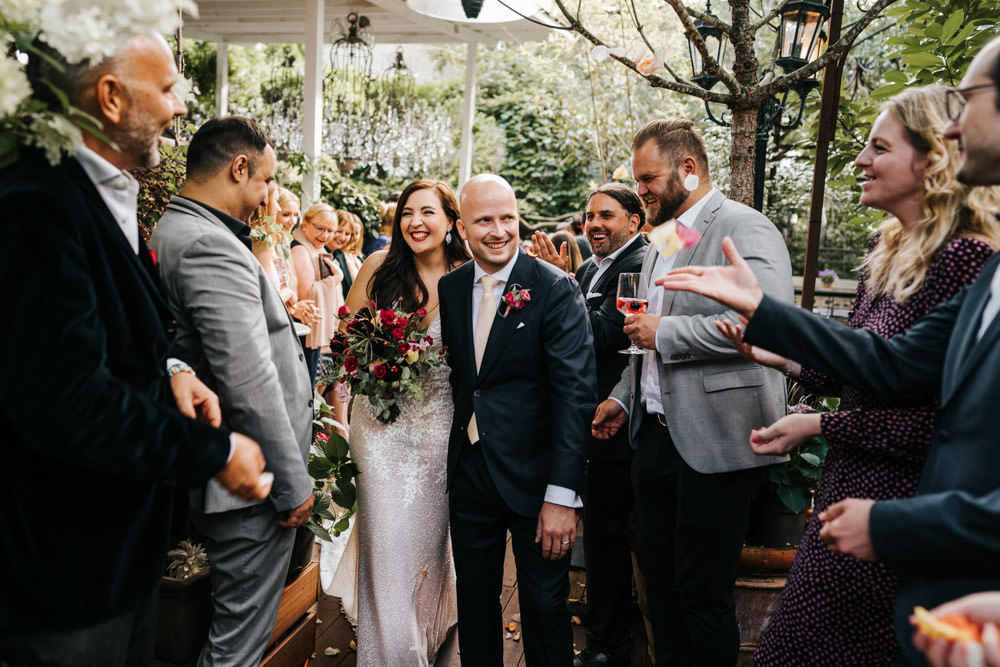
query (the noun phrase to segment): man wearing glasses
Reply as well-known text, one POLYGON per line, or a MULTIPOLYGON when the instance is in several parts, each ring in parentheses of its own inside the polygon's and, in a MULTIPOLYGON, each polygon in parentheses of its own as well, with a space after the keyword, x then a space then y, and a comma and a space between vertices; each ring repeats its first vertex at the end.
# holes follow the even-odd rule
MULTIPOLYGON (((928 314, 903 334, 887 340, 864 330, 854 330, 764 297, 750 271, 730 242, 723 242, 732 267, 690 267, 656 282, 665 288, 694 291, 722 301, 750 320, 743 337, 747 342, 787 356, 873 394, 905 400, 910 396, 941 392, 941 405, 924 471, 915 498, 878 501, 850 498, 833 505, 819 517, 824 523, 820 536, 834 552, 891 565, 901 577, 895 603, 897 637, 903 649, 904 664, 927 664, 911 641, 914 632, 909 620, 916 604, 929 608, 969 593, 1000 589, 1000 467, 997 456, 1000 441, 995 412, 1000 381, 1000 254, 986 264, 977 282, 928 314)), ((949 93, 951 120, 944 135, 959 142, 963 156, 957 178, 969 185, 1000 185, 1000 38, 994 38, 974 59, 960 87, 949 93)), ((964 665, 964 644, 931 646, 927 636, 919 635, 916 645, 929 653, 934 664, 964 665)), ((951 606, 936 613, 960 610, 977 622, 987 620, 968 601, 963 609, 951 606)), ((1000 664, 994 629, 993 642, 986 651, 988 665, 1000 664)))

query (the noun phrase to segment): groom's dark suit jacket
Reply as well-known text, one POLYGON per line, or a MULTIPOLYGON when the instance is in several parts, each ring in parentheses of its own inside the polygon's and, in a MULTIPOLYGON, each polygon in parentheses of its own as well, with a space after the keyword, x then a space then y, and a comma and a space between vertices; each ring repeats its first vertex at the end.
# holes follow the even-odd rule
POLYGON ((3 212, 0 274, 6 297, 4 324, 0 329, 0 434, 0 634, 89 627, 130 608, 152 591, 163 572, 175 491, 171 480, 201 484, 224 465, 229 451, 228 434, 181 416, 175 406, 164 365, 172 339, 171 318, 151 256, 142 243, 137 257, 92 183, 75 158, 51 168, 42 156, 33 153, 0 172, 0 208, 3 212))
POLYGON ((985 265, 978 281, 916 322, 907 332, 887 340, 865 330, 853 330, 765 297, 746 330, 746 340, 819 369, 867 392, 902 399, 941 391, 941 404, 924 470, 915 498, 876 502, 870 516, 870 534, 877 557, 894 568, 901 577, 896 599, 896 633, 906 655, 913 663, 924 663, 911 646, 912 629, 907 620, 915 605, 930 607, 971 592, 1000 589, 1000 426, 997 421, 997 402, 1000 395, 1000 317, 994 319, 980 340, 976 340, 984 307, 990 295, 990 283, 1000 260, 999 254, 985 265))
POLYGON ((466 427, 475 409, 483 455, 495 487, 511 510, 523 516, 537 516, 549 483, 582 493, 591 420, 596 406, 596 378, 592 337, 583 298, 572 277, 520 252, 503 293, 516 286, 530 290, 531 299, 521 311, 511 311, 507 317, 496 316, 478 374, 475 363, 472 309, 474 262, 469 261, 439 281, 443 343, 448 346, 455 410, 448 457, 449 487, 463 449, 468 446, 466 427))

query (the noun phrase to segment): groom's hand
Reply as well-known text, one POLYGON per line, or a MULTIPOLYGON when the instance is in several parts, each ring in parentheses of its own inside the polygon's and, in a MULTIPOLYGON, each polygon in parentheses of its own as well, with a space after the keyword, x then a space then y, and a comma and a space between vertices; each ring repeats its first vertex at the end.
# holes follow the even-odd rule
POLYGON ((541 542, 542 557, 551 560, 558 560, 565 557, 572 550, 576 535, 576 513, 573 508, 546 502, 544 502, 540 511, 537 524, 535 543, 541 542))

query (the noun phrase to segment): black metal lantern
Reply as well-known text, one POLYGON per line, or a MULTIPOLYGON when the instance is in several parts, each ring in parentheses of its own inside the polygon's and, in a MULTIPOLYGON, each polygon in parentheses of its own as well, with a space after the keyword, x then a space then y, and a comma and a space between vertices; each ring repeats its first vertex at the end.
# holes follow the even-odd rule
MULTIPOLYGON (((719 65, 723 66, 728 39, 726 34, 718 27, 697 19, 694 24, 697 31, 705 43, 707 52, 713 56, 719 65)), ((704 58, 688 35, 689 52, 692 68, 692 75, 691 80, 704 89, 709 89, 717 82, 718 78, 704 71, 704 58)), ((709 1, 706 5, 706 14, 713 17, 709 1)))
POLYGON ((818 57, 825 51, 827 38, 824 25, 829 17, 829 7, 818 0, 794 0, 787 4, 781 15, 781 22, 778 35, 780 55, 776 62, 787 73, 797 70, 818 57))
POLYGON ((482 8, 483 0, 462 0, 463 11, 467 19, 477 19, 482 8))

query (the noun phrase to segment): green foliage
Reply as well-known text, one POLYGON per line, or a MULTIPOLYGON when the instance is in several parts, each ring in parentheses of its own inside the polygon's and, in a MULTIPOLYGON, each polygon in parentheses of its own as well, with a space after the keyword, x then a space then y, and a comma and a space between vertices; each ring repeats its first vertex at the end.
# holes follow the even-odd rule
POLYGON ((348 442, 336 429, 341 426, 333 418, 333 409, 316 393, 314 400, 313 442, 308 461, 308 473, 314 481, 314 503, 312 513, 306 525, 318 537, 326 541, 332 541, 331 536, 338 536, 348 527, 350 518, 356 512, 357 490, 354 480, 358 474, 357 466, 350 459, 348 442))
POLYGON ((829 447, 827 441, 819 436, 814 436, 803 443, 790 453, 789 461, 773 467, 770 472, 769 481, 777 496, 788 509, 797 514, 806 510, 810 505, 812 497, 818 487, 822 472, 822 466, 826 459, 829 447))
POLYGON ((160 147, 160 165, 150 169, 137 169, 130 171, 140 183, 140 189, 138 199, 138 221, 143 238, 148 242, 150 236, 172 196, 179 193, 183 185, 186 167, 186 144, 177 146, 165 144, 160 147))

